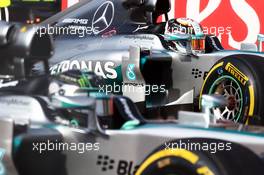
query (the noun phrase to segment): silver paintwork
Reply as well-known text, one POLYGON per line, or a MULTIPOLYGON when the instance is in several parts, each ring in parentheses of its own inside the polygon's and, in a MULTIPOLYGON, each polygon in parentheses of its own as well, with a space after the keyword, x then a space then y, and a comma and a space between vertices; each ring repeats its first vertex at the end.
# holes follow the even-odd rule
POLYGON ((45 123, 49 123, 49 121, 46 116, 42 107, 38 101, 38 100, 33 97, 28 96, 10 95, 8 96, 1 96, 0 99, 0 104, 1 108, 0 113, 1 119, 3 115, 4 116, 10 117, 15 120, 14 121, 15 124, 26 124, 30 123, 34 124, 45 123))
MULTIPOLYGON (((110 38, 91 37, 87 43, 85 39, 77 40, 73 42, 70 40, 56 41, 57 49, 55 54, 51 59, 51 66, 61 62, 61 60, 97 61, 104 62, 110 61, 114 62, 115 67, 121 66, 124 67, 124 58, 129 58, 129 51, 131 47, 143 49, 150 49, 152 55, 165 54, 171 55, 172 63, 171 67, 172 69, 173 88, 168 90, 167 100, 166 104, 176 103, 180 104, 176 101, 189 91, 194 90, 193 97, 188 96, 186 100, 183 100, 192 103, 194 98, 198 97, 206 74, 215 63, 222 58, 227 56, 231 56, 235 54, 246 54, 257 55, 263 57, 263 54, 259 52, 235 51, 221 51, 205 54, 201 53, 196 55, 183 53, 178 51, 167 50, 163 46, 159 37, 153 34, 136 34, 132 35, 117 35, 110 38), (202 76, 198 78, 194 78, 192 74, 192 69, 198 69, 202 72, 202 76), (66 48, 68 53, 63 52, 66 48)), ((134 102, 143 101, 145 98, 140 97, 136 100, 134 96, 134 102)), ((138 79, 139 82, 144 82, 144 79, 138 79)), ((122 77, 125 77, 124 70, 122 77)), ((156 72, 160 70, 152 70, 156 72)), ((139 71, 138 74, 142 74, 139 71)))
POLYGON ((3 149, 4 149, 5 153, 3 158, 4 170, 6 173, 7 171, 9 175, 17 175, 17 174, 13 160, 12 151, 13 147, 13 143, 14 125, 14 121, 10 118, 6 116, 1 116, 0 121, 0 148, 3 149))
MULTIPOLYGON (((216 139, 224 140, 230 142, 238 143, 248 148, 258 155, 263 157, 264 153, 264 131, 263 127, 256 127, 252 126, 246 127, 237 124, 225 125, 225 129, 221 129, 223 126, 216 125, 212 125, 208 128, 200 127, 197 125, 180 124, 175 121, 170 123, 162 122, 149 123, 141 126, 136 126, 131 129, 117 129, 115 130, 111 129, 104 130, 100 127, 98 119, 95 112, 96 102, 89 98, 87 102, 93 110, 88 115, 88 128, 78 128, 67 126, 57 125, 52 128, 62 134, 64 143, 93 143, 91 144, 99 143, 99 150, 86 151, 82 153, 75 151, 64 150, 63 153, 66 157, 66 166, 68 175, 88 175, 86 174, 100 175, 104 174, 111 175, 120 175, 119 169, 122 164, 130 164, 125 168, 130 172, 124 173, 127 175, 132 174, 136 168, 152 151, 168 142, 183 139, 199 138, 216 139), (108 156, 110 160, 115 160, 112 164, 113 168, 106 171, 102 171, 102 166, 97 164, 99 156, 108 156)), ((14 110, 17 113, 9 113, 11 114, 8 120, 1 120, 4 116, 0 114, 0 133, 5 133, 0 135, 0 147, 12 152, 12 146, 10 146, 13 140, 14 120, 23 116, 27 118, 29 114, 24 112, 19 103, 16 103, 4 108, 8 111, 14 110)), ((15 99, 29 103, 25 108, 31 109, 33 107, 37 108, 35 100, 30 97, 20 96, 11 96, 10 99, 15 99)), ((38 128, 41 127, 45 127, 45 122, 43 119, 43 123, 29 123, 28 127, 38 128)), ((43 115, 40 110, 33 113, 37 118, 37 115, 43 115)), ((7 168, 10 174, 15 171, 14 166, 11 169, 7 168)), ((83 100, 70 99, 75 103, 79 103, 83 100)), ((7 164, 12 163, 12 159, 8 159, 7 164)), ((8 97, 4 97, 5 101, 8 101, 8 97)), ((1 106, 6 104, 2 102, 1 106)))
POLYGON ((87 133, 83 134, 78 131, 69 131, 69 128, 60 127, 56 128, 64 135, 65 142, 72 143, 72 142, 76 143, 83 142, 85 137, 85 142, 95 142, 100 143, 100 151, 92 151, 81 154, 70 151, 66 151, 68 172, 70 174, 86 175, 87 173, 96 175, 97 174, 117 175, 118 168, 118 164, 121 161, 132 162, 132 170, 143 161, 153 150, 167 142, 178 139, 191 138, 206 138, 219 139, 239 143, 249 148, 257 154, 262 155, 264 151, 264 134, 257 136, 244 135, 240 133, 231 133, 220 131, 197 128, 193 128, 174 124, 150 124, 141 128, 129 130, 107 130, 106 133, 108 137, 95 137, 87 133), (108 156, 115 161, 114 169, 103 172, 100 166, 96 165, 99 155, 104 155, 108 156))

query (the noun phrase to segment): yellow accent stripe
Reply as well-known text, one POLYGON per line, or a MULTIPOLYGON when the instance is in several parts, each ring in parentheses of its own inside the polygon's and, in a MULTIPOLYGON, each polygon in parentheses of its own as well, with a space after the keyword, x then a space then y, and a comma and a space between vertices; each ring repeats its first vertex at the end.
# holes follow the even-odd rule
POLYGON ((248 116, 246 121, 245 124, 245 125, 249 125, 249 118, 251 117, 248 116))
POLYGON ((207 166, 203 166, 197 169, 197 173, 201 175, 214 175, 214 174, 207 166))
POLYGON ((251 85, 247 88, 249 88, 250 101, 249 110, 248 116, 249 114, 249 116, 253 116, 254 112, 255 102, 254 89, 252 85, 251 85))
POLYGON ((164 149, 152 155, 145 161, 143 163, 137 171, 135 175, 141 175, 144 170, 148 167, 155 161, 162 158, 169 156, 175 156, 183 158, 193 164, 195 164, 199 159, 199 157, 195 154, 189 151, 182 149, 178 149, 172 150, 170 149, 166 150, 164 149))
POLYGON ((201 109, 201 103, 202 93, 206 82, 208 78, 212 73, 214 71, 218 68, 222 66, 223 66, 224 62, 219 62, 221 63, 216 64, 209 72, 206 77, 203 83, 200 93, 199 102, 200 100, 199 105, 199 109, 201 109))

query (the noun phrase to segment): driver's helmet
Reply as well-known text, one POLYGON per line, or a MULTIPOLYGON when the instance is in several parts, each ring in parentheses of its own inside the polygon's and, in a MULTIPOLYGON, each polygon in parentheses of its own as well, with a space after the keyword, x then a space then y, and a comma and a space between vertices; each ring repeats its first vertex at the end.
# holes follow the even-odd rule
POLYGON ((205 48, 205 36, 203 32, 202 26, 197 22, 191 19, 187 18, 178 18, 176 19, 172 19, 167 21, 165 29, 165 36, 170 38, 170 41, 174 41, 176 47, 178 45, 181 47, 188 47, 189 42, 193 52, 204 52, 205 48))

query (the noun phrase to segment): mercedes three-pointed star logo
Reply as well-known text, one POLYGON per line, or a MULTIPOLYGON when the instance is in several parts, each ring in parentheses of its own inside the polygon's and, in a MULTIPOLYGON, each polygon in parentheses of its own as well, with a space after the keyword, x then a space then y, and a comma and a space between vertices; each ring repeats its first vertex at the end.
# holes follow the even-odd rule
POLYGON ((98 34, 103 31, 107 29, 112 23, 114 18, 114 5, 111 1, 107 1, 98 7, 98 8, 95 12, 92 22, 92 26, 94 30, 94 34, 98 34))

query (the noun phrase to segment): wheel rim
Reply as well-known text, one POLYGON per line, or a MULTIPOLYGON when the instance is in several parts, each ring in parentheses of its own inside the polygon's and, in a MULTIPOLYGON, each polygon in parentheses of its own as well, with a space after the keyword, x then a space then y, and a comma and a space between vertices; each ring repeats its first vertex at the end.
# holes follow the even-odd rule
POLYGON ((233 77, 229 76, 223 76, 215 80, 209 91, 209 94, 214 94, 223 95, 227 100, 228 104, 226 107, 222 108, 216 108, 212 109, 212 113, 216 116, 217 119, 227 120, 231 120, 237 122, 238 122, 241 117, 243 105, 243 95, 242 90, 239 84, 233 77))

